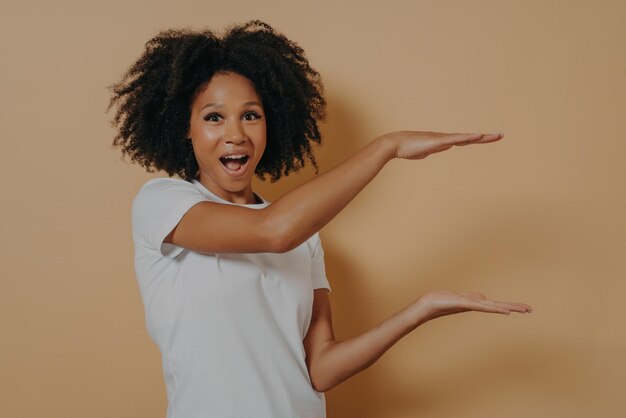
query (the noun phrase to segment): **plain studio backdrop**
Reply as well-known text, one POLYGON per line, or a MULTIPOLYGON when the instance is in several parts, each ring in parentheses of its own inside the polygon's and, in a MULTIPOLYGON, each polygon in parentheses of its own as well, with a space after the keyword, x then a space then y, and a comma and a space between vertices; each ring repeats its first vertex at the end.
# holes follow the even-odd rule
MULTIPOLYGON (((626 1, 223 1, 61 1, 5 2, 0 6, 1 237, 0 286, 0 403, 3 416, 15 418, 164 418, 166 401, 159 351, 145 331, 143 308, 134 274, 130 216, 131 200, 143 182, 164 172, 150 174, 127 160, 111 144, 115 132, 105 111, 110 95, 107 86, 118 80, 158 31, 173 27, 224 29, 227 25, 262 18, 304 48, 312 66, 321 73, 328 102, 328 119, 322 126, 323 144, 315 150, 322 172, 332 168, 380 134, 398 129, 452 132, 504 132, 505 138, 497 143, 457 147, 418 161, 394 160, 322 231, 336 338, 345 339, 366 331, 430 290, 479 291, 496 300, 528 302, 535 312, 508 316, 472 312, 435 319, 406 336, 372 366, 327 392, 328 418, 625 417, 626 349, 624 298, 626 291, 626 163, 626 1)), ((272 184, 254 179, 253 189, 271 201, 315 175, 310 163, 305 170, 272 184)))

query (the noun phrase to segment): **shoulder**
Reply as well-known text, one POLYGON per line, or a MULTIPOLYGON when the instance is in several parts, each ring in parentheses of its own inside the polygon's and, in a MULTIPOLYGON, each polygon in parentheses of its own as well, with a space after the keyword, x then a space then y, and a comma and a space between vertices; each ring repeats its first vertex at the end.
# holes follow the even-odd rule
POLYGON ((160 189, 164 189, 179 188, 191 190, 197 190, 196 188, 192 183, 185 180, 173 178, 161 177, 163 178, 153 178, 147 181, 143 184, 139 190, 140 193, 144 190, 160 189))
POLYGON ((200 202, 208 200, 195 185, 185 180, 170 178, 153 178, 144 183, 138 191, 132 202, 131 215, 133 234, 135 240, 152 249, 158 250, 164 238, 180 220, 189 208, 200 202))
POLYGON ((178 206, 205 200, 208 200, 195 185, 185 180, 172 178, 153 178, 144 183, 137 192, 132 201, 132 210, 134 215, 149 213, 167 212, 178 207, 178 206))
POLYGON ((173 178, 154 178, 145 182, 140 188, 136 194, 134 200, 136 201, 148 197, 164 196, 168 195, 174 195, 182 193, 201 194, 195 185, 185 180, 173 178))

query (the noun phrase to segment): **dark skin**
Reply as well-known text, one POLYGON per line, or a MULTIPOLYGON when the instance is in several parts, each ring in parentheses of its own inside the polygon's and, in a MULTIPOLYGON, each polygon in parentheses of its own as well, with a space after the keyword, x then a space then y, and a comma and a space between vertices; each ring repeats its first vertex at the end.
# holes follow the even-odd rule
POLYGON ((262 103, 251 81, 237 73, 215 74, 204 90, 196 97, 191 106, 190 130, 188 136, 192 140, 195 156, 199 166, 199 180, 207 189, 226 200, 240 204, 258 203, 251 188, 251 180, 254 174, 254 170, 264 152, 266 144, 266 129, 265 114, 262 103), (245 150, 251 159, 246 163, 243 175, 235 177, 226 171, 218 157, 234 150, 245 150))
POLYGON ((331 308, 327 289, 315 289, 314 294, 313 315, 309 329, 304 341, 307 356, 306 360, 314 387, 321 392, 329 390, 345 380, 370 366, 398 341, 419 326, 435 318, 470 311, 489 313, 498 313, 508 315, 512 312, 525 313, 533 312, 528 304, 490 300, 482 293, 472 292, 434 291, 423 295, 414 302, 382 322, 377 326, 357 336, 341 341, 335 340, 332 327, 331 308))
MULTIPOLYGON (((502 139, 503 134, 484 134, 399 131, 382 135, 343 163, 293 190, 265 209, 256 210, 209 203, 199 204, 191 208, 165 240, 196 251, 281 252, 294 248, 332 219, 377 173, 387 161, 397 158, 416 160, 458 146, 490 143, 502 139), (280 237, 277 241, 269 241, 268 236, 280 237), (208 233, 202 228, 209 228, 213 233, 208 233)), ((251 187, 252 176, 266 146, 266 123, 262 105, 251 81, 239 74, 216 74, 205 90, 198 95, 192 105, 189 135, 200 170, 199 181, 209 190, 228 201, 241 204, 258 203, 251 187), (245 151, 251 156, 240 176, 230 175, 218 158, 231 150, 245 151), (218 104, 206 108, 209 103, 218 104)), ((470 311, 505 314, 531 312, 532 308, 524 303, 496 301, 476 292, 435 291, 425 294, 371 330, 346 340, 337 341, 333 333, 330 302, 327 289, 315 289, 311 323, 303 343, 306 353, 306 360, 313 386, 318 391, 326 391, 373 364, 379 357, 404 336, 422 324, 436 318, 470 311)))

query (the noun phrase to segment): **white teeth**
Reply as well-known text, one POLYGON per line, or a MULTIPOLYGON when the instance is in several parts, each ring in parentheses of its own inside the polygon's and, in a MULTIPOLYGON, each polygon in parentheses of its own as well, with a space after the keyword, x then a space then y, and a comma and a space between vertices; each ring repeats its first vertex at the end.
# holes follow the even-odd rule
POLYGON ((242 154, 238 155, 230 155, 224 156, 221 158, 237 159, 242 158, 246 156, 245 154, 242 154))

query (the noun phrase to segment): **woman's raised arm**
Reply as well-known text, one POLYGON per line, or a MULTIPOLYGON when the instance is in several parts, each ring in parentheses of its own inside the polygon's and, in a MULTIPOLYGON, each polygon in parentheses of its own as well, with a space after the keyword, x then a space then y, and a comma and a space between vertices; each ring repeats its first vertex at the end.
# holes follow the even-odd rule
POLYGON ((271 230, 275 231, 280 238, 280 251, 288 251, 296 247, 322 228, 342 210, 379 172, 387 162, 394 158, 415 159, 422 159, 433 153, 444 151, 455 145, 465 145, 473 143, 484 143, 496 141, 502 138, 501 134, 481 134, 398 131, 378 136, 366 146, 338 165, 290 191, 266 208, 268 213, 267 219, 271 224, 271 230))
POLYGON ((190 208, 178 224, 165 238, 164 242, 172 243, 195 251, 212 253, 221 252, 249 253, 264 252, 285 252, 294 249, 333 219, 379 172, 387 162, 395 158, 420 159, 434 153, 443 151, 455 145, 492 142, 501 139, 503 135, 463 134, 454 134, 431 132, 399 131, 379 136, 340 164, 288 192, 265 208, 255 209, 234 205, 227 205, 211 202, 201 202, 190 208))

